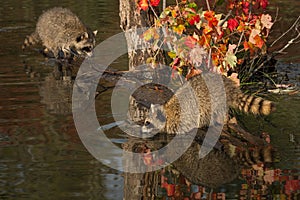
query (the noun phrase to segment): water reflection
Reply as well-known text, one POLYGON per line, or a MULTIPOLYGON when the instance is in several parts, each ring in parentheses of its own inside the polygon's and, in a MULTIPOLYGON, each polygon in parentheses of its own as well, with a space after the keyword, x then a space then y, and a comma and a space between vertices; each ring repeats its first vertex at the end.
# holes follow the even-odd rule
MULTIPOLYGON (((248 159, 246 155, 234 157, 229 157, 227 153, 214 149, 208 156, 203 159, 198 159, 200 144, 195 141, 188 150, 176 161, 171 165, 161 170, 142 174, 136 174, 124 173, 124 199, 128 200, 141 199, 163 198, 176 199, 242 199, 278 199, 295 199, 299 198, 299 191, 300 187, 299 182, 300 177, 295 170, 286 170, 276 169, 272 161, 251 163, 251 165, 244 165, 244 161, 248 159)), ((159 163, 164 162, 163 158, 153 158, 147 152, 153 151, 158 149, 165 145, 170 138, 164 135, 159 135, 153 140, 139 140, 131 137, 123 146, 127 151, 129 150, 138 153, 145 153, 142 161, 141 159, 141 166, 150 168, 154 165, 159 163)), ((267 147, 262 151, 266 151, 267 147)), ((250 157, 254 155, 247 155, 250 157)))

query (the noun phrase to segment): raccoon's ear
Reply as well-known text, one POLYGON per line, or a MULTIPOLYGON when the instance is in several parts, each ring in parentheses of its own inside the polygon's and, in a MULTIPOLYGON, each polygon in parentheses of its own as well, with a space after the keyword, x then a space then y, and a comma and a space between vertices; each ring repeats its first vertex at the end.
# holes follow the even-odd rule
POLYGON ((88 34, 89 33, 85 32, 83 33, 76 38, 76 41, 79 42, 83 40, 84 39, 88 38, 88 34))
POLYGON ((98 30, 94 30, 96 31, 93 31, 94 36, 96 36, 98 32, 98 30))

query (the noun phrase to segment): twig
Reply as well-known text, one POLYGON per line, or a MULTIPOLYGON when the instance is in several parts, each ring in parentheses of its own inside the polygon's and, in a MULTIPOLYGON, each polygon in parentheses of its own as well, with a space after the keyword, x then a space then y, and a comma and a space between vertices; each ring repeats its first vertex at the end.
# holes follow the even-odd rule
POLYGON ((279 12, 279 8, 277 6, 276 11, 276 13, 275 18, 273 23, 276 23, 277 21, 278 16, 279 12))
POLYGON ((166 0, 163 0, 163 10, 165 10, 166 6, 166 0))
POLYGON ((150 0, 148 0, 148 3, 150 8, 157 19, 159 19, 158 14, 157 16, 156 12, 152 6, 150 2, 150 0))
POLYGON ((275 51, 274 54, 282 54, 284 50, 290 46, 290 45, 298 42, 299 41, 295 42, 295 40, 296 40, 300 37, 300 33, 298 29, 298 27, 295 28, 298 34, 297 36, 288 41, 288 42, 283 48, 278 51, 275 51))
POLYGON ((271 47, 276 43, 284 36, 294 28, 297 24, 300 19, 300 16, 298 16, 298 17, 290 28, 279 37, 274 41, 273 42, 270 46, 271 47))
MULTIPOLYGON (((253 75, 254 74, 260 69, 268 62, 272 59, 270 58, 273 58, 273 56, 268 56, 267 59, 264 60, 259 66, 254 69, 254 67, 255 59, 259 56, 257 56, 253 58, 252 61, 251 66, 249 71, 250 73, 248 77, 246 77, 246 80, 250 79, 253 75)), ((263 56, 261 56, 257 62, 258 63, 259 63, 263 56)))
POLYGON ((243 31, 239 39, 238 44, 237 46, 234 54, 236 54, 238 50, 239 45, 240 46, 242 39, 244 35, 244 31, 243 31))
POLYGON ((211 10, 210 7, 208 0, 206 0, 207 8, 209 12, 211 10))
MULTIPOLYGON (((298 27, 300 24, 298 23, 300 19, 300 15, 289 29, 272 43, 271 46, 273 45, 280 40, 280 39, 294 28, 298 34, 297 36, 289 40, 287 44, 284 47, 277 51, 272 52, 271 55, 267 56, 267 58, 254 69, 253 69, 255 58, 251 59, 253 60, 251 64, 249 72, 249 76, 245 79, 247 80, 248 79, 259 70, 268 62, 275 56, 278 54, 282 54, 284 53, 283 51, 288 48, 291 44, 294 44, 298 42, 297 40, 300 38, 300 32, 298 28, 298 27)), ((255 63, 259 63, 262 57, 260 57, 258 61, 255 63)))
POLYGON ((228 13, 223 20, 218 23, 218 27, 219 25, 221 27, 226 21, 231 14, 232 13, 232 9, 231 11, 230 9, 228 13))

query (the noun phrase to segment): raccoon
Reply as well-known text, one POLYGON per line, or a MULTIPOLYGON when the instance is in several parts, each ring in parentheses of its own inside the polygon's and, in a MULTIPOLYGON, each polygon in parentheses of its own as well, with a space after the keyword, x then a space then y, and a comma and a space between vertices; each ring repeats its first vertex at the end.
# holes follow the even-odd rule
POLYGON ((268 115, 275 109, 274 104, 270 101, 262 99, 262 98, 244 94, 241 91, 232 80, 224 76, 222 78, 224 85, 224 90, 222 86, 214 88, 214 91, 209 91, 206 82, 217 85, 217 74, 208 73, 206 74, 197 75, 193 77, 185 84, 163 105, 157 104, 151 104, 148 116, 145 120, 142 130, 143 133, 150 133, 154 131, 159 131, 174 134, 186 133, 195 128, 202 128, 209 125, 212 111, 210 92, 214 92, 216 96, 213 100, 216 108, 220 107, 222 102, 220 94, 225 92, 226 98, 222 97, 226 102, 226 107, 229 107, 240 110, 246 113, 252 113, 256 115, 268 115), (187 92, 190 87, 193 90, 196 101, 196 105, 191 99, 191 95, 187 92))
POLYGON ((69 9, 58 7, 54 7, 44 12, 39 18, 36 26, 36 30, 31 35, 27 36, 22 47, 23 50, 28 46, 41 42, 45 48, 43 52, 49 55, 53 54, 54 57, 58 58, 62 58, 77 55, 90 56, 92 55, 92 51, 95 46, 95 37, 98 31, 92 31, 73 13, 69 9))

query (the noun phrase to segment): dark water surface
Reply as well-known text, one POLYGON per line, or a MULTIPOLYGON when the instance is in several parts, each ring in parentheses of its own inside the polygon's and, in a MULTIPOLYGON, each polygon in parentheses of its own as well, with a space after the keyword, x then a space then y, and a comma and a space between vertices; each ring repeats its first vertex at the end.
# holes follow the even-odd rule
MULTIPOLYGON (((71 113, 70 96, 72 88, 68 82, 62 81, 54 81, 51 75, 53 64, 47 60, 35 49, 22 52, 20 48, 26 35, 30 34, 34 29, 37 18, 45 9, 55 6, 64 6, 70 8, 87 24, 93 29, 98 29, 97 39, 98 43, 121 31, 119 27, 118 0, 80 1, 31 1, 27 0, 21 1, 1 1, 0 14, 0 108, 0 199, 123 199, 124 187, 123 174, 104 165, 89 154, 81 142, 76 131, 71 113)), ((295 179, 300 175, 296 170, 300 168, 300 150, 299 95, 287 96, 274 96, 279 103, 277 112, 268 118, 271 123, 265 123, 251 118, 245 124, 252 132, 267 131, 271 136, 271 141, 280 153, 281 160, 278 164, 278 168, 285 170, 295 179)), ((287 1, 275 1, 282 9, 281 16, 284 20, 280 25, 280 32, 295 20, 300 10, 299 0, 291 0, 287 1)), ((108 114, 110 110, 110 90, 102 94, 97 100, 97 113, 102 124, 112 122, 112 116, 108 114)), ((241 182, 237 181, 221 188, 220 191, 226 192, 227 197, 238 199, 241 182)), ((299 44, 287 50, 291 54, 283 58, 293 62, 300 60, 299 44)), ((120 131, 114 130, 109 133, 115 142, 120 144, 125 141, 120 131)), ((126 59, 121 59, 113 64, 116 69, 126 70, 126 59)), ((166 193, 156 196, 167 197, 166 193)))

